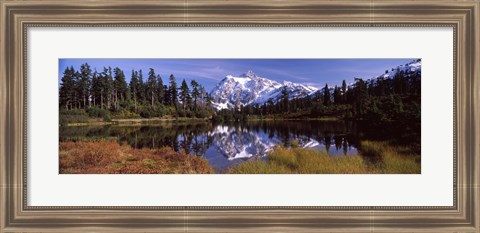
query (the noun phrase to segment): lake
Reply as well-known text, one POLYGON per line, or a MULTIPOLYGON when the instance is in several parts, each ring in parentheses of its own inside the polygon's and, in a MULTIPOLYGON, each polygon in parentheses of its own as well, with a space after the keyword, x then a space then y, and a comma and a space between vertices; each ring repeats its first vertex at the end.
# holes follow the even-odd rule
POLYGON ((392 127, 387 130, 381 126, 374 127, 370 125, 351 121, 251 121, 239 123, 223 124, 216 124, 209 122, 187 123, 166 123, 135 125, 78 126, 66 127, 60 127, 60 141, 103 138, 114 138, 120 143, 126 143, 135 148, 151 148, 170 147, 177 151, 183 151, 194 156, 204 156, 217 173, 222 173, 232 166, 245 161, 260 159, 267 159, 267 155, 277 144, 290 147, 292 143, 299 147, 326 151, 331 156, 347 156, 358 153, 361 140, 397 140, 400 135, 409 135, 403 132, 397 133, 406 129, 402 127, 392 127))

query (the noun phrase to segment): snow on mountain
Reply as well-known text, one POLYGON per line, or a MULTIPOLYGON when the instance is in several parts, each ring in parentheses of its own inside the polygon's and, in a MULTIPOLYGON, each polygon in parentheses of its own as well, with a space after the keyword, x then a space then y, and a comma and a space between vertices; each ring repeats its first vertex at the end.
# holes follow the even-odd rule
MULTIPOLYGON (((362 79, 365 81, 369 81, 367 82, 373 81, 375 84, 379 78, 388 79, 393 79, 397 74, 398 73, 402 72, 407 76, 415 72, 421 72, 421 61, 419 58, 418 60, 414 60, 404 65, 400 65, 396 67, 386 71, 385 73, 375 77, 367 79, 362 79)), ((316 92, 315 92, 310 95, 323 95, 325 91, 324 88, 322 88, 316 92)), ((331 98, 333 99, 334 86, 329 86, 329 90, 331 98)), ((348 89, 352 88, 355 84, 355 82, 347 84, 348 89)))
POLYGON ((311 94, 318 90, 317 88, 296 83, 285 81, 282 83, 258 76, 251 71, 249 71, 237 77, 228 74, 223 80, 221 80, 211 92, 211 95, 213 99, 213 105, 218 109, 231 108, 253 104, 262 104, 266 102, 270 99, 276 101, 280 98, 282 89, 285 87, 289 93, 289 98, 300 98, 311 94))
MULTIPOLYGON (((217 126, 214 131, 208 133, 214 138, 213 144, 217 151, 223 155, 229 160, 233 160, 240 159, 245 160, 257 157, 263 157, 273 150, 274 146, 283 143, 279 138, 272 138, 265 134, 257 133, 247 130, 240 130, 235 127, 222 125, 224 126, 217 126)), ((300 148, 318 148, 322 146, 318 141, 304 135, 297 135, 299 136, 290 135, 297 140, 300 148)))
POLYGON ((396 74, 403 71, 406 74, 418 71, 422 72, 421 71, 421 61, 420 59, 411 62, 404 65, 400 65, 395 68, 390 69, 392 70, 387 70, 386 73, 379 76, 376 78, 391 78, 395 77, 396 74))
MULTIPOLYGON (((249 71, 237 77, 228 74, 224 79, 220 81, 210 93, 213 99, 213 106, 217 109, 230 109, 236 107, 254 104, 263 104, 271 99, 276 103, 281 97, 283 88, 286 87, 290 99, 299 98, 315 95, 323 95, 325 89, 323 88, 318 89, 314 87, 287 81, 279 82, 258 76, 251 71, 249 71)), ((397 73, 402 72, 407 75, 416 72, 421 72, 421 60, 417 59, 404 65, 400 65, 385 72, 385 73, 370 79, 366 79, 367 82, 371 80, 375 81, 379 78, 389 79, 394 77, 397 73)), ((334 89, 333 86, 329 86, 329 90, 332 97, 334 89)), ((354 85, 354 83, 348 85, 348 89, 354 85)))

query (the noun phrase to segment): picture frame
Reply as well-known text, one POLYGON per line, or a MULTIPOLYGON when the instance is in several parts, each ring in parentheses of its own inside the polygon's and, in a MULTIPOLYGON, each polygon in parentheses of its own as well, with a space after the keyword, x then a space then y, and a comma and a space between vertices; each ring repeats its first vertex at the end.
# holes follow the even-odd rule
POLYGON ((440 1, 431 0, 413 1, 402 0, 388 1, 272 1, 268 0, 252 1, 130 1, 41 1, 37 0, 29 1, 1 0, 0 72, 0 124, 0 175, 1 183, 0 202, 0 232, 227 232, 480 232, 480 195, 479 191, 480 167, 480 127, 479 120, 480 76, 480 32, 479 28, 480 4, 478 0, 456 1, 452 0, 440 1), (420 206, 332 206, 320 207, 298 206, 125 206, 55 206, 36 207, 27 205, 27 114, 27 28, 32 27, 225 27, 307 27, 452 27, 454 31, 454 75, 455 79, 454 132, 454 205, 450 207, 420 206))

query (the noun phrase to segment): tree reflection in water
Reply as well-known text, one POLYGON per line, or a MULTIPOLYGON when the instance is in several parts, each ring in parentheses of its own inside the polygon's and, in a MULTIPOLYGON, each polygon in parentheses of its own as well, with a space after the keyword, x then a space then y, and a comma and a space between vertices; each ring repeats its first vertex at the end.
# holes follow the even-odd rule
POLYGON ((126 143, 135 148, 151 148, 170 147, 177 151, 183 151, 189 154, 200 156, 205 156, 217 171, 226 169, 230 166, 251 159, 264 159, 268 152, 272 150, 274 146, 279 145, 290 147, 293 141, 300 147, 326 150, 330 156, 343 156, 356 153, 361 140, 370 140, 374 139, 389 140, 392 134, 381 135, 381 130, 376 130, 369 127, 362 127, 359 123, 348 121, 253 121, 249 122, 226 124, 213 124, 209 122, 202 123, 182 124, 129 125, 119 125, 76 127, 60 127, 60 141, 104 138, 114 138, 120 143, 126 143))

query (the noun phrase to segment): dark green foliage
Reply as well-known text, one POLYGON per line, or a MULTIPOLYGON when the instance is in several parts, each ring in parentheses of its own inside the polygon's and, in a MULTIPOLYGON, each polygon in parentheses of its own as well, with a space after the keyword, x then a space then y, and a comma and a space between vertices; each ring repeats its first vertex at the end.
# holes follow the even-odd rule
POLYGON ((71 67, 66 68, 61 79, 59 94, 59 104, 61 116, 60 124, 79 123, 98 120, 109 121, 113 118, 120 119, 163 117, 167 115, 173 116, 196 117, 204 118, 212 116, 213 110, 211 103, 211 98, 206 92, 203 86, 192 80, 191 84, 193 89, 191 93, 185 79, 179 91, 173 73, 170 77, 170 86, 164 85, 160 75, 156 75, 154 69, 149 69, 148 78, 144 83, 142 70, 132 70, 128 85, 124 72, 118 67, 113 68, 113 73, 111 67, 104 67, 102 72, 92 71, 87 63, 80 66, 80 72, 71 67), (181 99, 182 108, 178 109, 178 95, 181 99), (191 102, 193 97, 195 101, 191 102))
POLYGON ((111 121, 111 116, 110 111, 96 107, 92 107, 87 110, 88 116, 94 118, 101 118, 105 121, 111 121))
POLYGON ((167 109, 162 105, 156 105, 152 107, 150 106, 143 106, 139 107, 138 112, 138 113, 142 118, 146 118, 161 117, 167 114, 167 109))
POLYGON ((177 107, 178 99, 177 85, 175 77, 173 74, 171 74, 169 79, 170 81, 169 94, 170 98, 169 102, 171 106, 177 107))
POLYGON ((154 69, 152 68, 150 68, 148 79, 145 88, 146 98, 149 103, 152 107, 154 106, 157 99, 157 92, 158 88, 157 85, 157 81, 154 69))
POLYGON ((206 118, 208 117, 210 113, 206 110, 204 109, 199 110, 194 112, 195 113, 195 117, 198 118, 206 118))
POLYGON ((193 99, 194 106, 192 107, 195 109, 197 109, 197 98, 198 100, 201 96, 200 89, 199 90, 200 85, 194 80, 191 81, 192 90, 192 94, 191 96, 193 99))
POLYGON ((123 109, 113 114, 112 118, 117 119, 138 119, 142 117, 138 114, 134 112, 129 111, 125 109, 123 109))
POLYGON ((92 76, 91 87, 91 93, 90 91, 91 97, 91 106, 95 107, 100 106, 100 98, 102 90, 102 82, 100 74, 95 70, 92 76))
POLYGON ((84 123, 89 121, 89 117, 85 110, 81 109, 73 109, 69 110, 65 109, 61 109, 63 110, 60 110, 59 123, 61 125, 65 125, 71 123, 84 123))
POLYGON ((165 104, 164 101, 165 91, 163 83, 163 81, 160 75, 157 75, 157 91, 156 89, 157 95, 157 101, 161 104, 165 104))
POLYGON ((235 120, 234 116, 234 112, 230 110, 226 109, 221 109, 223 110, 218 111, 216 115, 214 116, 213 121, 218 122, 228 122, 233 121, 235 120))
POLYGON ((190 108, 191 104, 191 100, 190 91, 187 84, 185 80, 183 80, 181 85, 180 90, 179 96, 180 100, 182 103, 182 108, 185 112, 185 110, 190 108))
POLYGON ((334 103, 338 103, 338 104, 342 103, 342 95, 340 90, 336 85, 334 88, 333 99, 334 99, 334 103))
POLYGON ((327 83, 324 88, 323 103, 325 105, 330 105, 331 101, 330 91, 327 83))
POLYGON ((142 70, 139 70, 138 75, 138 98, 139 102, 144 103, 145 103, 146 99, 145 93, 146 89, 145 84, 143 78, 143 74, 142 70))
POLYGON ((86 64, 81 65, 80 69, 80 73, 76 73, 77 82, 76 83, 77 96, 79 99, 79 107, 86 109, 89 105, 89 100, 88 98, 90 94, 90 89, 92 74, 90 67, 87 62, 86 64))
POLYGON ((219 111, 214 119, 218 121, 240 121, 248 117, 259 118, 299 119, 310 118, 327 118, 363 120, 376 123, 385 122, 395 122, 407 125, 409 127, 419 127, 420 122, 421 90, 421 75, 420 71, 405 71, 396 70, 394 77, 379 77, 375 79, 366 80, 359 78, 355 78, 355 83, 349 87, 343 79, 341 87, 335 86, 332 93, 327 83, 323 89, 309 96, 302 98, 289 99, 286 88, 282 89, 280 98, 276 100, 270 99, 262 105, 242 106, 239 109, 219 111))
POLYGON ((138 72, 133 70, 132 69, 131 79, 129 85, 131 99, 133 99, 134 109, 135 112, 137 112, 138 100, 139 99, 140 83, 138 76, 138 72))
POLYGON ((166 85, 165 84, 163 88, 164 90, 164 94, 163 103, 166 105, 172 106, 171 99, 172 101, 172 97, 171 96, 169 87, 166 85))
POLYGON ((284 86, 281 93, 282 109, 284 112, 288 112, 289 110, 289 96, 288 91, 286 86, 284 86))
POLYGON ((123 71, 118 68, 114 68, 114 73, 115 75, 113 83, 114 87, 114 106, 115 110, 119 110, 120 106, 120 103, 127 101, 127 95, 128 89, 127 85, 123 71))
POLYGON ((74 106, 74 101, 75 84, 74 75, 75 71, 74 71, 73 67, 67 67, 64 72, 64 74, 62 78, 61 77, 61 82, 59 94, 60 100, 60 106, 66 109, 72 109, 74 106))

